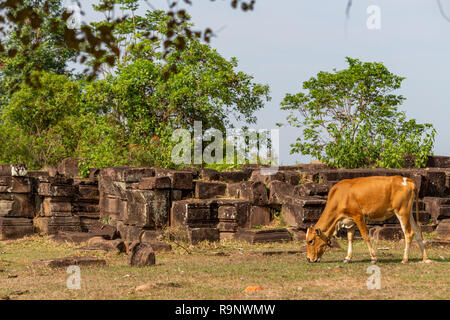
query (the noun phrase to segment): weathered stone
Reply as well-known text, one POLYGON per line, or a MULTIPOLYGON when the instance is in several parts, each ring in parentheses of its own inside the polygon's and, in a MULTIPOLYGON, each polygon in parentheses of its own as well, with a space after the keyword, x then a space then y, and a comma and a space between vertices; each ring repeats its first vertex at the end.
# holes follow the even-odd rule
POLYGON ((285 182, 293 186, 297 186, 299 184, 301 177, 301 175, 299 171, 291 170, 289 171, 283 171, 284 179, 285 182))
POLYGON ((250 215, 247 226, 245 227, 252 228, 256 226, 264 226, 270 224, 271 220, 271 213, 269 208, 268 207, 258 206, 252 206, 250 211, 250 215))
POLYGON ((116 197, 115 196, 105 195, 101 194, 99 204, 100 218, 104 218, 111 217, 119 220, 123 220, 126 214, 127 210, 127 200, 116 197))
POLYGON ((269 191, 270 189, 269 196, 269 205, 277 209, 280 209, 283 203, 284 202, 290 197, 292 197, 294 191, 294 187, 292 185, 285 182, 279 181, 273 181, 268 184, 269 191))
POLYGON ((131 225, 137 225, 135 226, 158 228, 166 226, 169 220, 169 200, 170 190, 127 190, 127 209, 126 214, 123 219, 124 223, 131 225))
POLYGON ((255 229, 241 229, 235 233, 234 238, 237 241, 241 241, 251 243, 251 244, 258 243, 276 242, 291 241, 293 236, 289 233, 287 229, 282 228, 280 229, 261 229, 263 230, 255 229))
POLYGON ((250 178, 251 173, 247 171, 224 171, 220 172, 220 181, 227 183, 235 183, 239 182, 246 181, 250 178))
POLYGON ((211 210, 211 202, 207 201, 197 200, 183 200, 173 202, 171 212, 170 224, 175 227, 178 226, 184 226, 188 225, 192 227, 205 227, 217 225, 218 221, 217 211, 211 210))
POLYGON ((94 202, 89 201, 77 200, 79 201, 73 203, 72 206, 72 210, 74 215, 81 217, 99 218, 100 217, 99 204, 94 202))
POLYGON ((438 220, 449 218, 450 218, 450 198, 427 197, 423 198, 424 203, 428 212, 429 212, 434 223, 438 223, 438 220))
POLYGON ((22 237, 33 234, 35 230, 34 229, 33 222, 31 219, 21 218, 12 218, 0 217, 0 240, 6 240, 22 238, 22 237))
POLYGON ((161 230, 147 230, 143 229, 141 232, 140 236, 140 240, 141 242, 150 243, 156 241, 160 241, 164 239, 164 232, 161 230))
POLYGON ((292 198, 284 203, 283 202, 282 211, 282 219, 284 223, 288 226, 304 229, 313 224, 319 219, 324 209, 326 204, 326 200, 317 198, 292 198))
POLYGON ((445 219, 440 221, 436 229, 436 232, 438 236, 443 238, 446 239, 450 239, 450 219, 445 219))
POLYGON ((70 198, 75 196, 76 192, 76 188, 72 185, 57 185, 49 183, 40 183, 38 189, 38 193, 40 196, 55 197, 68 197, 70 198))
POLYGON ((127 225, 120 221, 117 221, 117 226, 116 226, 121 238, 127 241, 132 241, 130 242, 136 241, 140 242, 141 240, 141 236, 143 229, 140 227, 127 225))
POLYGON ((250 181, 255 182, 260 182, 266 184, 267 184, 272 181, 285 181, 285 177, 283 173, 284 172, 279 171, 274 174, 270 175, 267 175, 263 174, 260 170, 256 170, 252 172, 250 179, 250 181))
POLYGON ((142 267, 154 265, 156 263, 155 254, 151 246, 147 244, 135 242, 136 243, 132 243, 129 249, 128 260, 129 265, 135 267, 142 267))
POLYGON ((54 216, 50 217, 38 217, 34 219, 34 224, 39 231, 49 235, 56 234, 60 231, 81 232, 81 227, 80 218, 75 216, 63 217, 59 217, 54 216))
POLYGON ((235 222, 226 221, 222 221, 217 224, 217 228, 221 233, 224 232, 236 232, 238 228, 238 224, 235 222))
POLYGON ((87 242, 92 238, 97 237, 101 237, 101 235, 93 233, 83 232, 70 232, 58 231, 56 235, 53 236, 52 240, 60 242, 69 242, 78 243, 87 242))
POLYGON ((44 260, 36 260, 31 263, 36 266, 41 266, 45 267, 54 268, 66 267, 74 265, 83 266, 102 266, 106 265, 106 260, 100 259, 93 257, 89 257, 85 256, 83 257, 76 257, 60 258, 44 260))
POLYGON ((170 178, 171 182, 171 188, 173 189, 186 190, 192 190, 193 188, 193 176, 192 172, 188 171, 180 171, 156 168, 155 171, 155 176, 159 177, 162 176, 166 176, 170 178))
POLYGON ((188 233, 189 240, 191 244, 196 244, 200 242, 205 241, 213 242, 220 241, 220 236, 219 229, 215 228, 189 228, 188 233))
POLYGON ((165 242, 157 240, 151 240, 147 241, 143 241, 141 242, 150 245, 154 252, 168 252, 172 250, 172 246, 170 245, 165 242))
POLYGON ((319 196, 326 197, 328 194, 330 188, 329 185, 325 184, 313 183, 305 183, 295 187, 294 195, 301 197, 315 196, 319 196))
POLYGON ((33 218, 35 214, 35 206, 33 200, 32 194, 9 194, 3 199, 0 198, 0 217, 14 217, 33 218))
POLYGON ((71 178, 79 176, 80 172, 79 164, 87 159, 81 158, 67 158, 63 160, 60 163, 57 168, 58 173, 59 173, 67 177, 71 177, 71 178))
POLYGON ((403 232, 401 228, 402 227, 389 226, 386 226, 382 227, 376 227, 374 231, 373 232, 373 238, 376 240, 399 240, 403 238, 403 232))
MULTIPOLYGON (((246 226, 250 215, 250 211, 251 205, 248 201, 244 200, 236 199, 230 199, 220 198, 218 199, 212 199, 208 200, 211 204, 211 209, 213 212, 213 216, 219 216, 219 211, 228 209, 220 209, 223 207, 227 208, 228 207, 234 207, 236 211, 235 219, 232 221, 237 223, 240 228, 246 226)), ((221 219, 224 220, 226 219, 221 219)))
POLYGON ((86 219, 82 219, 80 220, 82 227, 83 231, 95 234, 101 236, 105 239, 109 240, 113 240, 119 237, 119 233, 116 227, 115 227, 111 225, 105 224, 95 219, 91 219, 89 220, 94 220, 87 223, 86 224, 86 219))
POLYGON ((146 177, 148 178, 144 178, 139 182, 138 187, 138 189, 146 190, 161 189, 167 189, 171 188, 171 181, 169 177, 146 177))
POLYGON ((78 200, 96 200, 98 203, 99 197, 99 190, 98 185, 88 185, 80 184, 77 191, 76 198, 78 200))
POLYGON ((226 192, 227 186, 225 183, 217 182, 195 181, 195 197, 199 199, 205 199, 212 198, 218 196, 224 196, 226 192))
POLYGON ((46 197, 42 203, 42 210, 41 210, 45 217, 46 216, 58 216, 58 213, 60 213, 71 215, 72 209, 72 205, 70 201, 70 199, 64 198, 52 198, 46 197))
POLYGON ((153 177, 155 174, 155 169, 150 167, 113 167, 111 168, 104 168, 100 169, 99 181, 104 178, 108 178, 112 180, 112 181, 121 182, 131 183, 138 182, 143 178, 148 177, 153 177))
POLYGON ((107 240, 100 236, 96 236, 98 237, 93 237, 89 239, 88 244, 88 248, 91 249, 98 249, 106 251, 112 251, 118 253, 124 253, 126 250, 125 244, 124 244, 123 240, 119 239, 113 240, 107 240))
POLYGON ((228 196, 236 198, 244 199, 249 201, 255 205, 268 205, 268 192, 265 184, 261 182, 256 182, 247 181, 234 184, 228 184, 227 192, 228 196))
POLYGON ((201 180, 210 181, 219 181, 221 177, 220 173, 216 170, 210 169, 202 169, 201 171, 200 169, 199 177, 201 180))
POLYGON ((446 156, 429 156, 428 159, 426 166, 432 168, 450 168, 450 157, 446 156))

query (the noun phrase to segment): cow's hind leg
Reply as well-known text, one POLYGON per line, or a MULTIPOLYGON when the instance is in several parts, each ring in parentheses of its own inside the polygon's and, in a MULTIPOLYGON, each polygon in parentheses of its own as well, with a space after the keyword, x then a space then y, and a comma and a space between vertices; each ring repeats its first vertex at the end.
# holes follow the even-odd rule
POLYGON ((356 225, 353 226, 347 229, 348 247, 347 255, 344 261, 344 263, 350 262, 352 258, 352 246, 353 238, 356 227, 356 225))
POLYGON ((421 251, 423 258, 423 262, 428 263, 432 262, 428 258, 424 245, 421 233, 411 213, 410 218, 410 223, 412 227, 415 237, 421 251))
POLYGON ((371 262, 374 264, 377 260, 376 256, 375 251, 372 246, 370 240, 369 233, 366 225, 362 217, 360 218, 355 218, 356 225, 357 225, 366 244, 369 250, 371 258, 371 262))
POLYGON ((410 246, 415 233, 411 225, 410 215, 410 211, 409 210, 401 209, 398 214, 396 212, 396 215, 400 222, 405 238, 405 244, 404 255, 402 260, 402 264, 408 262, 410 249, 410 246))

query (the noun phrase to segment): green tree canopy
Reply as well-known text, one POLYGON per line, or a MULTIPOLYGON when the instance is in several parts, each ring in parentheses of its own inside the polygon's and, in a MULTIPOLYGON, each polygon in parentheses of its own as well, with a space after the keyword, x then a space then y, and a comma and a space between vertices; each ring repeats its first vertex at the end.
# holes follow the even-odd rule
POLYGON ((349 68, 332 72, 319 72, 316 76, 303 83, 303 92, 295 94, 287 94, 282 103, 282 109, 291 111, 287 119, 289 124, 301 130, 301 135, 291 147, 291 153, 299 153, 312 156, 333 166, 350 168, 372 166, 377 166, 390 168, 403 166, 404 162, 403 155, 416 155, 416 166, 424 166, 428 156, 432 151, 434 141, 435 131, 431 124, 418 124, 414 119, 407 120, 405 112, 397 110, 406 98, 392 93, 399 88, 404 78, 393 74, 381 63, 362 62, 357 59, 347 58, 349 68))

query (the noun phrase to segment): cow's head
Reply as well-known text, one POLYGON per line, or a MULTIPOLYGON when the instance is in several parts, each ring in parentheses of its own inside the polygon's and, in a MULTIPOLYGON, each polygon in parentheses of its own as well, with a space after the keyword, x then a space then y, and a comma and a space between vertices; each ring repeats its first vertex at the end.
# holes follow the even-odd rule
POLYGON ((331 246, 331 241, 318 227, 312 226, 307 229, 306 239, 307 245, 307 258, 308 262, 319 262, 321 257, 326 250, 327 246, 331 246))

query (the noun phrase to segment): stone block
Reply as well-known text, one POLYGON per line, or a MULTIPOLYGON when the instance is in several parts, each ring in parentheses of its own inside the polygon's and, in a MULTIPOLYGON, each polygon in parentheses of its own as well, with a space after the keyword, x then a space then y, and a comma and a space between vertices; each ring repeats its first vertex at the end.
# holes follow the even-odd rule
POLYGON ((154 265, 156 262, 155 253, 150 245, 142 243, 136 242, 130 245, 128 257, 128 264, 133 267, 142 267, 154 265))
POLYGON ((84 257, 77 257, 59 258, 43 260, 36 260, 31 263, 35 266, 39 266, 51 268, 65 268, 73 265, 84 266, 103 266, 107 264, 105 260, 92 257, 82 256, 84 257))
POLYGON ((79 164, 87 159, 81 158, 67 158, 63 160, 60 163, 57 168, 58 173, 59 173, 67 177, 72 177, 70 178, 78 177, 80 173, 80 171, 79 164))
POLYGON ((96 249, 113 252, 118 253, 124 253, 126 250, 125 244, 122 239, 111 240, 107 240, 100 236, 96 236, 98 237, 93 237, 89 239, 88 244, 88 248, 91 249, 96 249))
POLYGON ((223 196, 226 194, 227 184, 220 182, 197 181, 196 181, 195 182, 195 198, 201 199, 205 199, 212 198, 219 196, 223 196))
POLYGON ((34 228, 32 219, 22 218, 16 218, 0 217, 0 240, 6 240, 22 238, 25 236, 30 235, 34 233, 34 228))
POLYGON ((234 238, 237 241, 247 242, 252 244, 257 243, 280 242, 288 241, 292 241, 292 237, 288 230, 283 228, 278 229, 241 229, 235 233, 234 238))
POLYGON ((450 239, 450 219, 443 219, 445 220, 440 220, 438 225, 436 229, 436 232, 438 236, 443 238, 446 239, 450 239))
POLYGON ((126 214, 123 219, 125 224, 133 225, 143 227, 160 228, 168 225, 169 219, 169 200, 170 190, 127 190, 127 207, 126 214))
POLYGON ((373 238, 376 240, 391 240, 389 241, 395 240, 399 240, 403 238, 404 237, 403 232, 400 226, 386 226, 382 227, 376 227, 374 231, 373 232, 373 238))
POLYGON ((48 235, 56 234, 60 231, 81 232, 81 223, 79 217, 72 216, 64 217, 53 216, 51 217, 38 217, 34 219, 34 224, 37 229, 41 232, 48 235))
POLYGON ((283 222, 288 226, 293 227, 304 229, 317 222, 321 215, 325 207, 326 203, 325 199, 316 198, 312 198, 292 198, 284 203, 283 204, 281 213, 283 222))
POLYGON ((35 214, 35 205, 33 200, 33 196, 30 194, 5 194, 0 197, 0 217, 14 217, 33 218, 35 214))
POLYGON ((178 226, 204 227, 217 225, 218 221, 218 212, 211 209, 211 202, 207 201, 197 200, 183 200, 173 202, 171 212, 170 225, 175 227, 178 226))
POLYGON ((271 213, 269 208, 268 207, 258 206, 252 206, 250 212, 250 216, 248 222, 246 226, 248 228, 252 228, 256 226, 265 226, 271 223, 271 213))
POLYGON ((167 189, 171 188, 171 181, 169 177, 163 177, 151 177, 143 178, 138 184, 138 189, 146 190, 161 189, 167 189))
POLYGON ((295 187, 295 189, 294 193, 296 196, 303 197, 316 196, 327 197, 330 188, 328 184, 310 183, 305 183, 295 187))
POLYGON ((289 198, 293 196, 294 188, 292 185, 285 182, 279 181, 273 181, 268 184, 269 191, 270 189, 269 196, 269 205, 279 210, 284 202, 289 198))
POLYGON ((438 223, 439 220, 443 219, 450 218, 450 198, 428 197, 423 198, 423 200, 425 204, 426 210, 429 212, 434 223, 438 223))
POLYGON ((219 229, 215 228, 189 228, 188 232, 189 242, 194 245, 200 243, 198 242, 206 241, 213 242, 220 241, 220 234, 219 229))
POLYGON ((227 191, 227 195, 231 197, 243 199, 247 200, 254 205, 268 205, 268 191, 264 183, 260 182, 244 181, 246 182, 242 182, 234 184, 228 184, 227 191))

